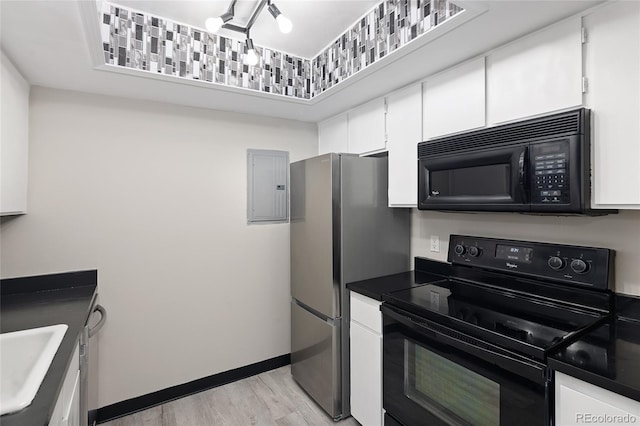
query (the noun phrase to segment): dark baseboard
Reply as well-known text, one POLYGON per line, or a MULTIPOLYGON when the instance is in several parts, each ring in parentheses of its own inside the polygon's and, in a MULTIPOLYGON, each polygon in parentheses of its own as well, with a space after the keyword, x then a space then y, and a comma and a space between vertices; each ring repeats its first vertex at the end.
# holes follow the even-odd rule
POLYGON ((193 394, 252 376, 284 366, 289 365, 291 361, 290 353, 280 356, 206 377, 127 400, 97 409, 97 423, 102 423, 140 411, 177 399, 193 394))

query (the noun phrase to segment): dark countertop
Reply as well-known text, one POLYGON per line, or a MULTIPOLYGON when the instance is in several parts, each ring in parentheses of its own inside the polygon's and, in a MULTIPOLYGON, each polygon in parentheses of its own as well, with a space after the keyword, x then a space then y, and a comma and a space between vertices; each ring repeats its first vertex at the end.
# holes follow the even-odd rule
MULTIPOLYGON (((615 315, 607 322, 581 337, 566 348, 548 358, 549 367, 587 382, 627 397, 640 401, 640 327, 640 298, 621 295, 615 295, 615 315)), ((453 267, 447 263, 415 257, 415 270, 346 284, 348 289, 379 301, 383 301, 383 295, 440 280, 450 275, 453 267)))
POLYGON ((640 352, 640 298, 616 295, 616 311, 617 315, 606 323, 586 334, 569 346, 548 359, 550 368, 621 395, 640 401, 640 352))
POLYGON ((348 289, 376 300, 382 301, 382 296, 389 293, 441 280, 445 278, 449 273, 451 264, 415 257, 415 271, 409 271, 355 282, 346 284, 348 289))
POLYGON ((0 419, 1 426, 44 426, 48 424, 60 391, 78 339, 88 317, 97 288, 97 271, 93 270, 22 278, 0 279, 0 329, 2 333, 58 324, 67 324, 68 328, 48 371, 33 401, 29 406, 18 412, 4 415, 0 419))

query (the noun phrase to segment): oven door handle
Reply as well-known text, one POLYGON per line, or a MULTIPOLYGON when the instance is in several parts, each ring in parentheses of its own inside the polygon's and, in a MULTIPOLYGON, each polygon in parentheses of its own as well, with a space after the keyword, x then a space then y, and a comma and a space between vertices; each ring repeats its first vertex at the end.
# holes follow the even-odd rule
POLYGON ((418 318, 403 310, 383 304, 381 308, 382 313, 421 335, 474 356, 501 368, 527 378, 532 381, 541 384, 546 383, 546 365, 523 359, 507 354, 507 351, 489 343, 484 342, 476 338, 424 319, 418 318))

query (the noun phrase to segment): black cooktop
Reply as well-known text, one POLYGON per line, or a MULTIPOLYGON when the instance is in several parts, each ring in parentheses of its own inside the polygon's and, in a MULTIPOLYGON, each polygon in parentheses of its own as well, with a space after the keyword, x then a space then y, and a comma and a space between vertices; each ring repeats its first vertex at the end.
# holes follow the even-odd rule
POLYGON ((606 249, 601 249, 528 242, 512 241, 452 235, 448 260, 454 265, 446 279, 383 295, 383 301, 421 317, 452 329, 538 360, 545 360, 548 355, 565 346, 577 336, 600 325, 609 317, 611 301, 609 266, 612 262, 613 253, 606 249), (579 260, 587 265, 586 271, 577 272, 569 266, 579 260))
POLYGON ((583 310, 543 298, 523 295, 512 291, 493 288, 455 279, 448 279, 392 293, 383 297, 385 301, 422 317, 512 350, 543 360, 549 352, 572 337, 574 333, 587 329, 597 324, 606 314, 590 310, 583 310))

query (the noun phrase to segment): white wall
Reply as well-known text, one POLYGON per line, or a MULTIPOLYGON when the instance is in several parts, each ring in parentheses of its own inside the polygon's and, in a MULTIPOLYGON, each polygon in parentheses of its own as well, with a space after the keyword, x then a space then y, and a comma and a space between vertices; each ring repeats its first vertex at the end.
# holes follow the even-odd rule
POLYGON ((1 232, 2 277, 8 277, 98 268, 100 300, 109 312, 108 322, 100 333, 100 406, 106 405, 252 363, 289 353, 289 224, 246 225, 246 148, 288 150, 292 161, 313 156, 318 150, 315 124, 39 88, 33 88, 31 97, 30 138, 29 214, 3 222, 1 232))
POLYGON ((412 255, 446 261, 449 235, 456 234, 559 243, 609 248, 616 250, 615 273, 615 291, 633 295, 640 295, 640 211, 621 211, 620 214, 597 217, 575 217, 537 216, 507 213, 485 213, 473 214, 421 211, 414 209, 412 220, 412 255), (440 253, 430 252, 430 235, 440 236, 440 253))

